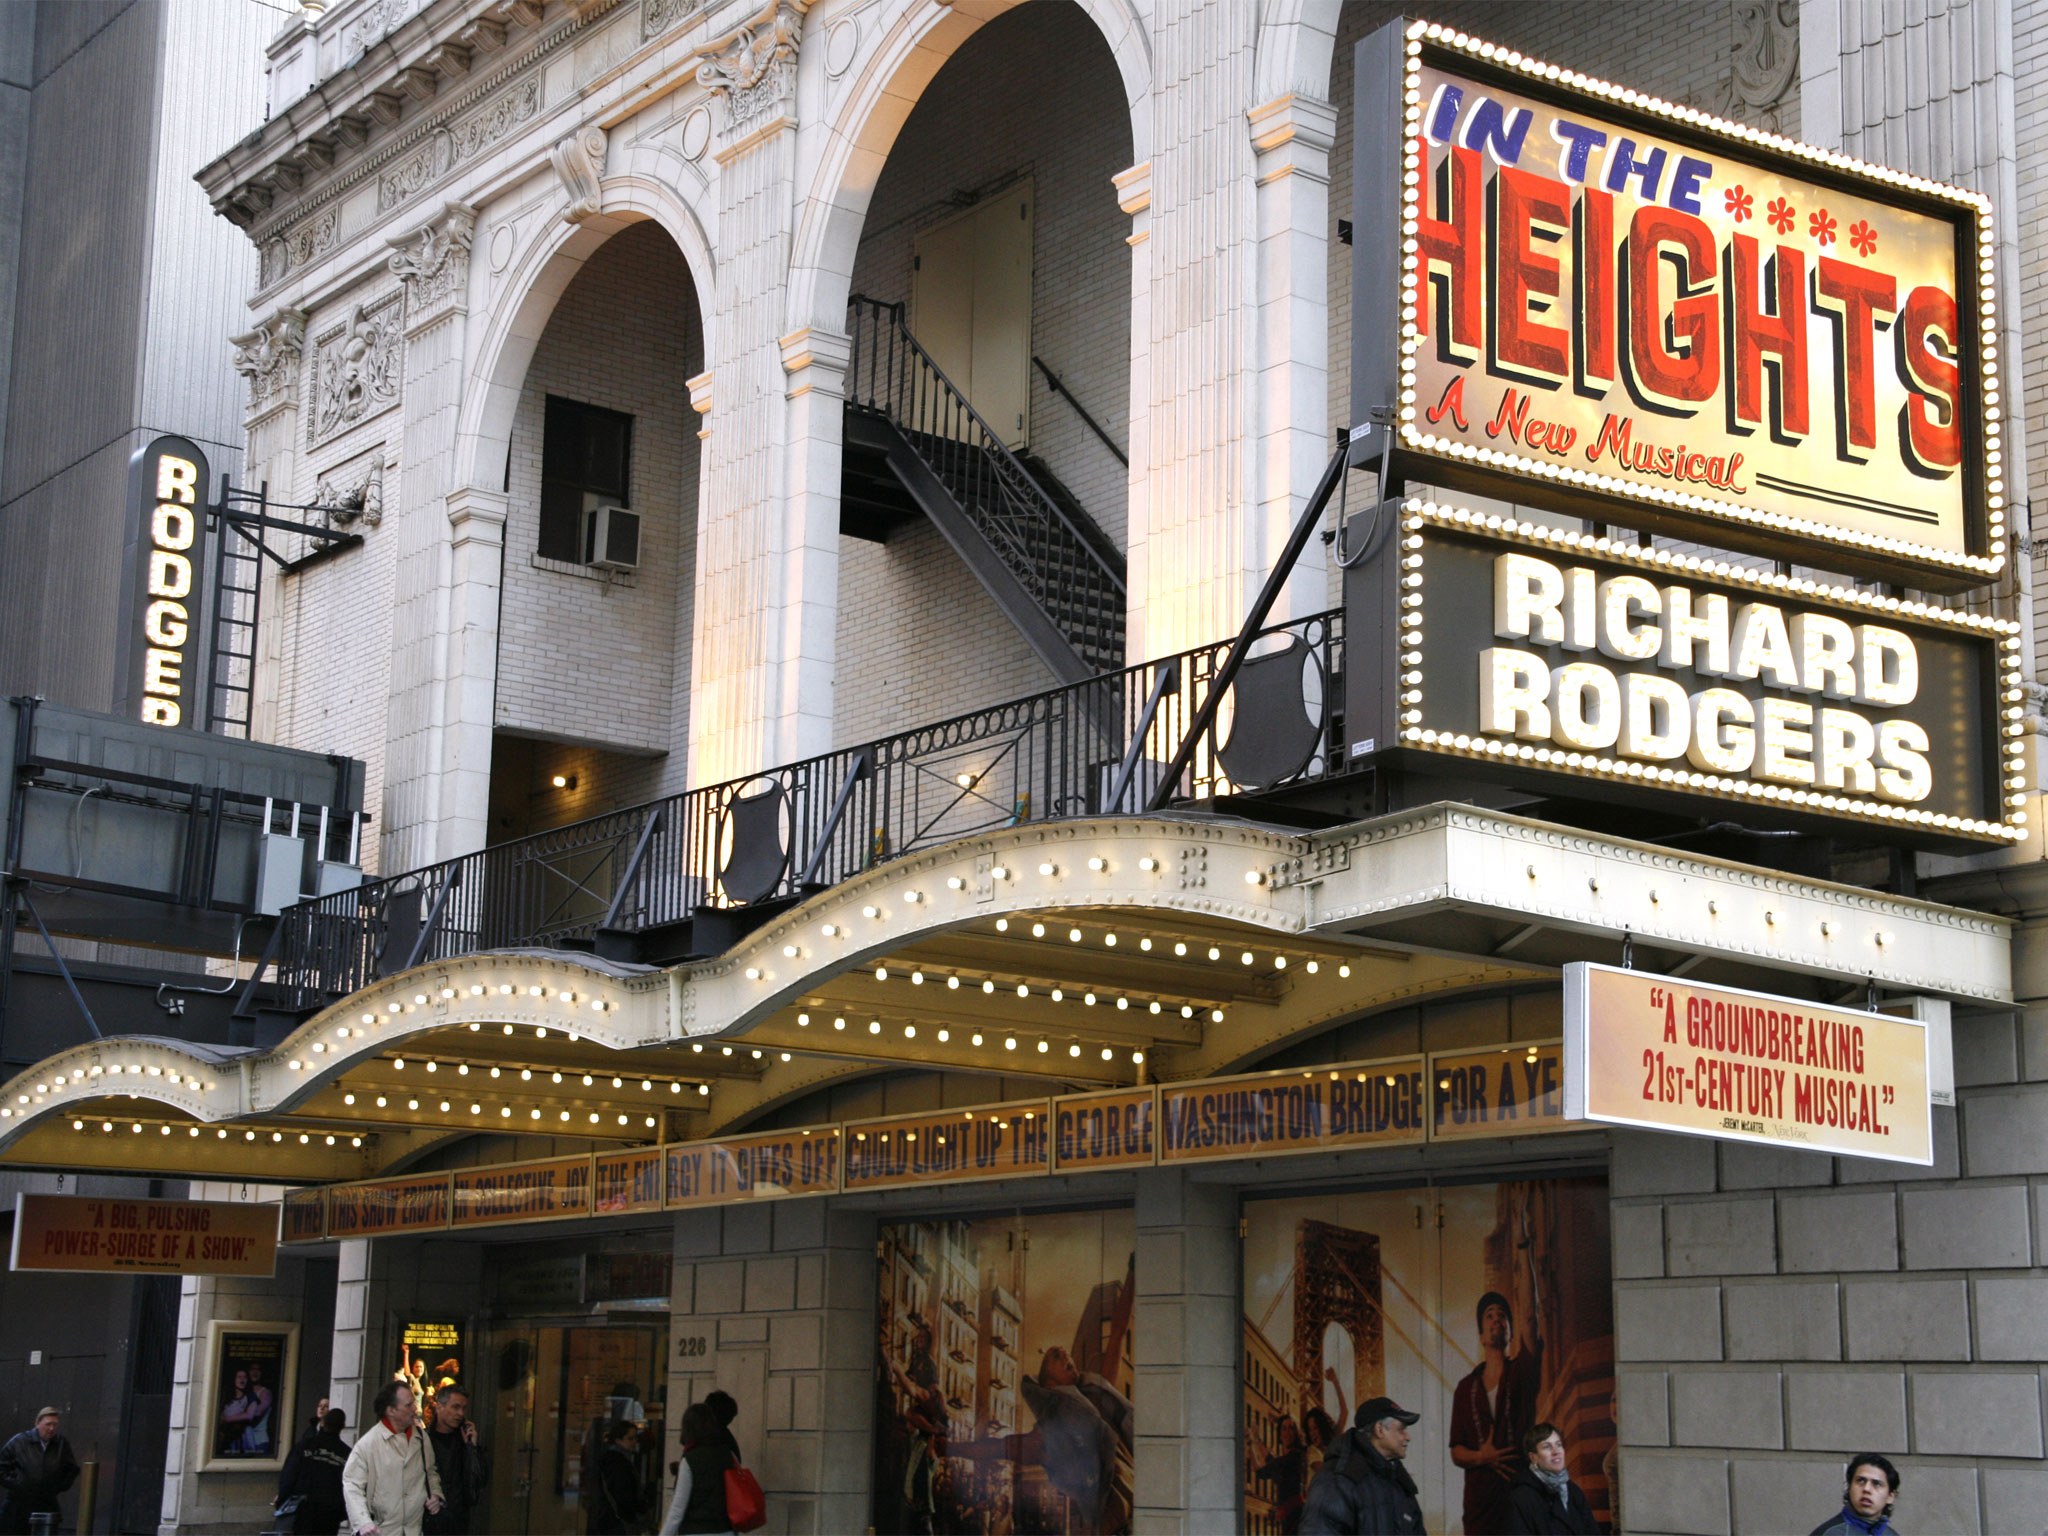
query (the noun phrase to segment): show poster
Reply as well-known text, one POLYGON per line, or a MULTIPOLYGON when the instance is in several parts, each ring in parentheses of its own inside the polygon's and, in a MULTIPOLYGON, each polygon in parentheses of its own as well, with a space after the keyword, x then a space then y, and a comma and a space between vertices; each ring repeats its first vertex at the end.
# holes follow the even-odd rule
POLYGON ((1134 1220, 1129 1209, 889 1224, 881 1227, 873 1530, 903 1536, 1009 1536, 1014 1533, 1126 1536, 1132 1529, 1134 1416, 1133 1391, 1134 1220))
POLYGON ((1532 1425, 1547 1421, 1562 1431, 1571 1477, 1583 1487, 1603 1528, 1613 1529, 1617 1496, 1608 1196, 1604 1178, 1587 1177, 1338 1194, 1247 1203, 1244 1251, 1244 1530, 1251 1536, 1293 1536, 1327 1448, 1364 1400, 1383 1394, 1419 1415, 1404 1464, 1418 1486, 1425 1530, 1479 1536, 1505 1531, 1508 1478, 1526 1463, 1519 1441, 1532 1425))
POLYGON ((211 1329, 211 1438, 207 1466, 272 1470, 280 1466, 291 1421, 285 1393, 295 1355, 296 1325, 253 1322, 217 1324, 211 1329))
POLYGON ((464 1324, 456 1319, 406 1320, 401 1323, 398 1367, 393 1379, 408 1385, 424 1411, 441 1390, 463 1380, 465 1356, 464 1324))

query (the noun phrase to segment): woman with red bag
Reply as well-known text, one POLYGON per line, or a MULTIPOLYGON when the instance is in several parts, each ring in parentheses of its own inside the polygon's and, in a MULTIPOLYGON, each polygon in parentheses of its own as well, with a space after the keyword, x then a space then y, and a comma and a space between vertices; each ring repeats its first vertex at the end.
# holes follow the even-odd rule
MULTIPOLYGON (((735 1520, 728 1510, 728 1472, 740 1470, 737 1456, 727 1446, 731 1435, 710 1407, 700 1401, 686 1409, 681 1420, 682 1458, 677 1469, 677 1481, 659 1536, 736 1536, 735 1520)), ((743 1528, 754 1529, 762 1522, 756 1518, 743 1528)), ((754 1485, 754 1500, 758 1504, 758 1485, 754 1485)))

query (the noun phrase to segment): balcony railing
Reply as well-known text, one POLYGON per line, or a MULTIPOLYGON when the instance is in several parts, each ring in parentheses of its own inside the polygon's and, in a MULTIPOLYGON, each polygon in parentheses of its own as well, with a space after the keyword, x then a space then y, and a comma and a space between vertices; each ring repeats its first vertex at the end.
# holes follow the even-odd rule
MULTIPOLYGON (((593 947, 601 935, 652 938, 691 921, 804 897, 895 857, 989 830, 1031 822, 1142 812, 1191 728, 1233 643, 1221 642, 736 780, 608 814, 356 887, 285 911, 272 944, 275 1007, 308 1011, 409 966, 486 950, 593 947)), ((1341 609, 1264 630, 1165 803, 1191 805, 1221 794, 1267 794, 1345 772, 1337 711, 1344 653, 1341 609)))

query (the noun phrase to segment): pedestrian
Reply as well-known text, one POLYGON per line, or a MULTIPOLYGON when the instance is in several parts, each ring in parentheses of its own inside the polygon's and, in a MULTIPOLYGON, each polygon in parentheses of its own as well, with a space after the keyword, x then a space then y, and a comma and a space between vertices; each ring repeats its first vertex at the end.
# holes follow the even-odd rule
POLYGON ((1846 1469, 1843 1510, 1814 1529, 1810 1536, 1897 1536, 1889 1524, 1901 1480, 1897 1468, 1886 1456, 1876 1453, 1859 1453, 1848 1462, 1846 1469))
POLYGON ((469 1536, 474 1515, 488 1497, 490 1462, 488 1450, 480 1444, 476 1423, 468 1417, 469 1391, 457 1382, 442 1386, 433 1397, 427 1438, 438 1473, 443 1506, 439 1512, 425 1517, 424 1536, 469 1536))
POLYGON ((319 1399, 315 1410, 308 1423, 294 1442, 281 1467, 273 1507, 280 1505, 292 1495, 296 1480, 297 1464, 302 1448, 320 1432, 330 1407, 330 1400, 324 1396, 319 1399))
POLYGON ((659 1536, 732 1536, 733 1528, 727 1512, 724 1474, 737 1460, 724 1445, 729 1436, 706 1401, 687 1408, 681 1421, 682 1457, 677 1470, 677 1480, 659 1536))
POLYGON ((597 1471, 595 1493, 588 1519, 589 1536, 625 1536, 636 1529, 642 1500, 637 1454, 638 1427, 629 1420, 612 1420, 605 1433, 597 1471))
POLYGON ((718 1424, 724 1446, 736 1463, 743 1460, 739 1444, 731 1431, 731 1425, 738 1415, 739 1405, 731 1395, 720 1389, 715 1389, 704 1396, 703 1404, 711 1413, 718 1424))
POLYGON ((411 1389, 402 1382, 391 1382, 380 1391, 373 1402, 374 1421, 361 1433, 344 1466, 343 1484, 347 1521, 355 1536, 423 1536, 424 1516, 440 1512, 442 1503, 438 1469, 416 1422, 416 1407, 411 1389))
POLYGON ((1601 1529, 1594 1517, 1584 1491, 1567 1475, 1565 1446, 1557 1427, 1545 1422, 1534 1425, 1523 1438, 1526 1461, 1509 1487, 1508 1519, 1504 1529, 1511 1536, 1600 1536, 1601 1529))
POLYGON ((79 1475, 80 1466, 61 1430, 61 1413, 55 1406, 45 1406, 38 1411, 32 1428, 14 1435, 0 1450, 0 1528, 6 1536, 26 1536, 31 1516, 38 1513, 61 1515, 60 1496, 69 1490, 79 1475))
POLYGON ((333 1536, 347 1516, 342 1477, 351 1450, 340 1435, 347 1422, 345 1410, 330 1409, 311 1433, 301 1438, 295 1449, 295 1477, 280 1510, 280 1516, 289 1510, 295 1536, 333 1536))
POLYGON ((1360 1404, 1353 1427, 1327 1449, 1322 1470, 1310 1486, 1300 1528, 1302 1536, 1397 1536, 1424 1531, 1416 1484, 1402 1463, 1410 1442, 1410 1429, 1421 1417, 1382 1395, 1360 1404))

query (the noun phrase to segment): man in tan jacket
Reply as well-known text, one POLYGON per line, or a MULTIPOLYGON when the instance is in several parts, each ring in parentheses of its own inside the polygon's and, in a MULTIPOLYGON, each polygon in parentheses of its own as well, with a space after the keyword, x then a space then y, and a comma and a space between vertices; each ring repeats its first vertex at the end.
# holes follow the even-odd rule
POLYGON ((414 1397, 408 1385, 396 1382, 387 1385, 373 1401, 374 1420, 360 1435, 343 1470, 342 1481, 349 1528, 359 1536, 420 1536, 424 1514, 440 1512, 442 1499, 437 1467, 424 1433, 417 1427, 414 1397))

